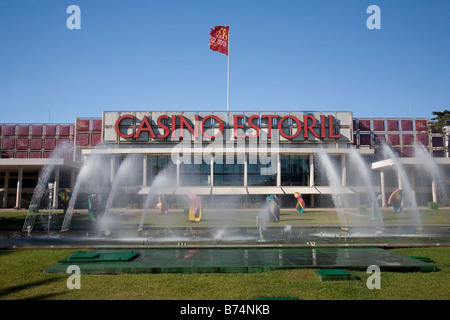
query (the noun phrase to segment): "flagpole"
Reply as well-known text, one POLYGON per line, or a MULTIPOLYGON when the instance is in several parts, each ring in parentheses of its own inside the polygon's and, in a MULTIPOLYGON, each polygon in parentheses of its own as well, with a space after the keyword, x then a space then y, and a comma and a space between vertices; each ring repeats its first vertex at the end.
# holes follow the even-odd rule
POLYGON ((230 67, 229 69, 230 63, 230 57, 229 59, 230 53, 230 32, 228 28, 228 53, 227 58, 228 56, 227 71, 227 113, 229 110, 229 73, 230 67))

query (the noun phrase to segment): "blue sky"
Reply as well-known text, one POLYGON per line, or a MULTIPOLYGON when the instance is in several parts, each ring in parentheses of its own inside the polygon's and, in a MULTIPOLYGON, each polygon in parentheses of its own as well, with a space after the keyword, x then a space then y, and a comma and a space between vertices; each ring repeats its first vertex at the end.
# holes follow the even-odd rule
POLYGON ((220 1, 174 0, 0 0, 0 123, 19 123, 74 122, 76 117, 100 117, 103 110, 226 110, 227 96, 227 56, 209 49, 209 30, 216 25, 230 25, 230 111, 340 110, 353 111, 354 117, 432 117, 432 111, 450 109, 450 1, 446 0, 329 0, 288 1, 284 0, 224 0, 220 1), (67 7, 74 4, 81 8, 81 30, 71 30, 66 27, 67 7), (372 15, 365 12, 369 5, 378 5, 381 10, 381 30, 369 30, 365 22, 372 15))

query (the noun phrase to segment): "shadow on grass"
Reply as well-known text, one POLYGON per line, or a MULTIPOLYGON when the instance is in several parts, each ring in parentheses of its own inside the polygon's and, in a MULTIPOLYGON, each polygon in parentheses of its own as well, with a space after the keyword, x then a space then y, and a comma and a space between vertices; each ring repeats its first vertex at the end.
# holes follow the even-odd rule
MULTIPOLYGON (((54 277, 50 278, 33 282, 20 285, 18 285, 6 288, 0 290, 0 299, 4 296, 6 296, 20 291, 29 289, 35 287, 48 284, 53 283, 57 281, 61 281, 61 277, 54 277)), ((65 294, 56 292, 55 293, 42 295, 45 296, 55 296, 61 294, 65 294)), ((31 298, 26 298, 29 299, 38 299, 35 297, 31 298)))

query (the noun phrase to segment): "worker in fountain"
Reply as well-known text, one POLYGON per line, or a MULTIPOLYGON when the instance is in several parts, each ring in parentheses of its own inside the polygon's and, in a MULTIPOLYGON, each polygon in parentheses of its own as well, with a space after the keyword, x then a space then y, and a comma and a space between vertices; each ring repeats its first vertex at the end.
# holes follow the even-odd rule
POLYGON ((160 210, 160 214, 168 213, 168 209, 166 199, 164 194, 160 194, 162 195, 158 196, 158 201, 157 208, 160 210))
POLYGON ((266 197, 266 201, 268 209, 268 217, 269 221, 278 222, 280 221, 280 211, 279 200, 277 196, 275 195, 270 195, 266 197))

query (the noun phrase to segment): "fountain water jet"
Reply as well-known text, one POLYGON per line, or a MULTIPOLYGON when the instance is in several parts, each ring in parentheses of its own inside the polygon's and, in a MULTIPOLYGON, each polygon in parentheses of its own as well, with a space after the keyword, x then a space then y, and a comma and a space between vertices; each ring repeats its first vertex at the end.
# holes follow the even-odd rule
POLYGON ((366 164, 359 153, 353 147, 350 148, 349 157, 351 162, 357 170, 359 179, 367 189, 366 193, 368 202, 371 206, 377 222, 377 227, 380 231, 384 229, 384 223, 376 197, 375 191, 373 187, 373 181, 369 167, 366 164))
MULTIPOLYGON (((71 145, 66 143, 58 145, 48 160, 48 164, 44 166, 40 175, 39 174, 38 183, 33 193, 32 198, 30 202, 30 207, 35 205, 38 210, 40 207, 43 195, 47 188, 50 177, 54 170, 55 166, 54 160, 59 156, 61 152, 67 151, 71 149, 71 145)), ((30 234, 34 226, 36 218, 36 212, 31 212, 29 210, 26 217, 22 230, 27 232, 30 234)))
POLYGON ((140 223, 138 228, 138 232, 142 231, 144 225, 147 212, 154 197, 158 194, 163 194, 165 190, 167 190, 174 186, 173 182, 176 178, 174 172, 174 168, 171 166, 165 168, 159 173, 157 175, 151 184, 144 205, 143 211, 141 217, 140 223))
POLYGON ((107 201, 104 212, 100 220, 100 231, 105 233, 105 235, 109 235, 110 231, 111 221, 110 216, 110 212, 114 201, 120 188, 127 180, 132 183, 134 181, 129 181, 137 176, 130 174, 136 170, 134 169, 139 167, 139 163, 142 163, 142 155, 136 154, 128 154, 125 158, 121 164, 114 178, 109 195, 107 201))
POLYGON ((99 155, 95 154, 91 154, 86 160, 80 170, 74 187, 72 193, 66 213, 61 228, 61 232, 68 231, 74 210, 77 198, 80 190, 82 186, 86 186, 89 182, 91 184, 99 178, 107 177, 109 173, 106 169, 107 168, 104 163, 104 159, 99 155))
POLYGON ((415 144, 414 147, 415 156, 418 160, 420 166, 421 167, 417 169, 423 170, 427 173, 430 179, 432 184, 432 188, 435 188, 437 195, 437 199, 436 199, 440 206, 450 206, 450 200, 447 194, 444 182, 443 183, 442 177, 444 176, 440 169, 435 160, 422 144, 415 144))
POLYGON ((393 151, 389 145, 383 143, 383 154, 389 158, 393 161, 393 166, 397 174, 399 181, 399 188, 403 189, 403 194, 410 206, 413 216, 415 227, 419 230, 423 230, 422 222, 420 215, 411 184, 406 173, 404 166, 400 162, 397 156, 393 151))
POLYGON ((340 224, 343 231, 348 231, 348 223, 346 219, 344 211, 342 185, 342 181, 337 172, 335 167, 327 153, 321 148, 319 150, 319 162, 321 169, 325 172, 328 179, 329 184, 332 190, 332 197, 334 205, 335 206, 340 224))

